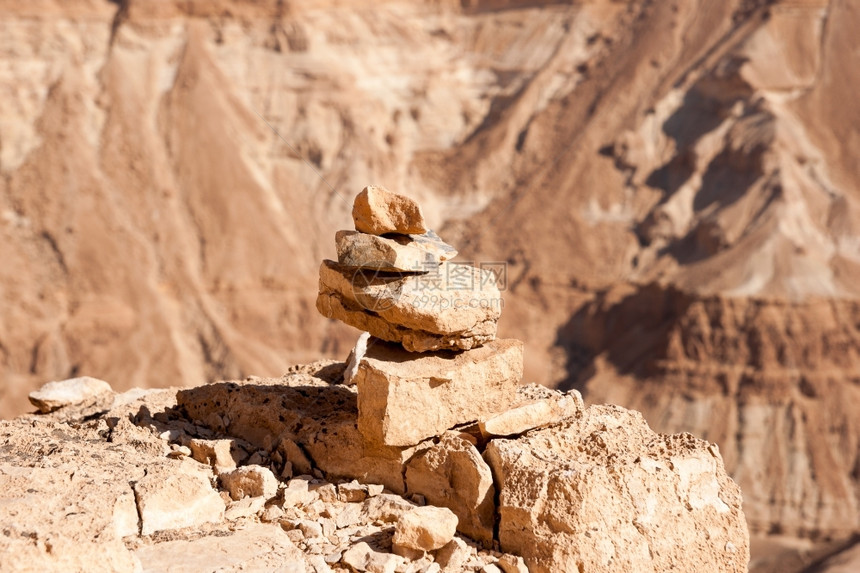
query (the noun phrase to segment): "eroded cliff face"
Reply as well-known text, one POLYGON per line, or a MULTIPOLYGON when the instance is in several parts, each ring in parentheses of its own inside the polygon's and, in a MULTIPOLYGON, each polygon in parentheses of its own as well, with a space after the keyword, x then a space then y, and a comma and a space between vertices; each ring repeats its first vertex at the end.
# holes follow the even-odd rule
POLYGON ((855 105, 859 9, 845 1, 609 2, 257 2, 93 1, 18 3, 0 3, 0 370, 3 415, 19 413, 36 384, 80 373, 101 376, 121 390, 135 385, 193 384, 250 373, 278 376, 290 363, 324 355, 343 357, 357 334, 315 316, 316 261, 333 252, 332 233, 350 226, 348 198, 368 183, 378 182, 421 200, 431 227, 461 248, 460 260, 507 262, 505 313, 499 335, 528 340, 526 379, 584 388, 590 401, 611 401, 642 410, 659 431, 689 430, 719 443, 731 472, 741 483, 752 530, 835 536, 857 527, 856 323, 860 249, 857 232, 860 109, 855 105))

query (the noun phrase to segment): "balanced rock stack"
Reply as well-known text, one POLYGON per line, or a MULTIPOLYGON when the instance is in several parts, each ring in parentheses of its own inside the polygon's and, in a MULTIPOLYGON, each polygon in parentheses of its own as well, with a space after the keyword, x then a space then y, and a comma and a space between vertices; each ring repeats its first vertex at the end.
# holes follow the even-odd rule
POLYGON ((358 341, 347 368, 345 380, 358 386, 359 430, 371 445, 409 447, 461 424, 482 420, 509 409, 518 399, 517 391, 523 368, 523 344, 518 340, 496 340, 496 328, 502 307, 495 272, 450 261, 458 252, 427 228, 419 205, 411 199, 378 186, 368 186, 356 197, 352 213, 356 231, 339 231, 336 235, 338 262, 326 260, 321 265, 317 308, 325 317, 337 319, 366 332, 358 341))

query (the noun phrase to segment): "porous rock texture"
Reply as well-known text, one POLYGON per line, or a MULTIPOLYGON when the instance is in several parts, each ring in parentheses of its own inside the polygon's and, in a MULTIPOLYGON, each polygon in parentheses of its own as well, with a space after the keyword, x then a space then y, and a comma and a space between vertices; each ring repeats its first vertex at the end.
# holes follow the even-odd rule
POLYGON ((499 491, 499 540, 503 548, 524 557, 532 572, 577 571, 655 572, 672 570, 746 572, 749 559, 748 534, 741 506, 741 490, 726 474, 717 447, 688 435, 657 435, 650 429, 641 414, 613 406, 591 406, 580 415, 557 426, 532 432, 518 440, 493 439, 484 455, 494 473, 499 491))
MULTIPOLYGON (((522 435, 481 443, 471 433, 452 429, 409 449, 366 444, 358 431, 354 388, 340 384, 345 364, 328 362, 296 367, 280 379, 257 379, 115 397, 116 406, 99 415, 70 420, 55 412, 0 423, 0 551, 14 557, 4 563, 4 570, 103 568, 120 571, 205 567, 230 571, 288 563, 289 571, 312 573, 378 571, 405 573, 443 569, 452 572, 521 571, 523 564, 531 571, 742 571, 750 554, 738 489, 727 477, 716 447, 686 435, 664 436, 653 433, 638 413, 608 406, 572 411, 568 418, 522 435), (220 475, 208 456, 197 462, 186 445, 193 440, 232 444, 231 455, 240 468, 220 475), (296 475, 293 470, 299 452, 307 464, 307 474, 296 475), (497 543, 501 552, 481 549, 497 543)), ((526 387, 519 397, 540 394, 526 387)))

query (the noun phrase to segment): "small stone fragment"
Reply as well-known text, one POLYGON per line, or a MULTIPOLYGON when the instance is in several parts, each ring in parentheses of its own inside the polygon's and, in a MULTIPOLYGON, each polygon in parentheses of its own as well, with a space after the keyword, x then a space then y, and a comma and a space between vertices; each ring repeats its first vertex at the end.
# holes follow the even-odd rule
POLYGON ((506 573, 529 573, 528 569, 522 557, 510 554, 504 554, 499 559, 496 565, 506 573))
POLYGON ((275 505, 266 506, 260 514, 260 519, 262 522, 269 523, 279 522, 283 518, 285 517, 285 512, 282 508, 275 505))
POLYGON ((336 524, 339 529, 354 525, 360 522, 361 520, 362 505, 358 504, 347 504, 341 512, 337 516, 335 519, 336 524))
POLYGON ((233 501, 229 503, 225 512, 225 519, 232 521, 244 517, 249 517, 258 513, 263 509, 266 500, 263 496, 251 497, 242 499, 237 501, 233 501))
POLYGON ((155 532, 199 525, 210 522, 220 522, 224 515, 225 505, 219 494, 212 489, 207 478, 203 474, 173 473, 169 469, 161 468, 140 479, 134 486, 140 518, 142 535, 151 535, 155 532))
POLYGON ((291 464, 292 471, 297 474, 311 474, 313 470, 312 464, 302 448, 295 442, 288 438, 283 438, 278 445, 277 449, 282 455, 287 462, 291 464))
POLYGON ((48 413, 67 406, 78 405, 94 401, 105 395, 111 395, 113 391, 109 383, 99 379, 86 376, 60 381, 53 381, 43 385, 40 389, 29 394, 29 399, 32 404, 37 407, 40 413, 48 413))
POLYGON ((351 482, 339 484, 337 487, 339 500, 343 502, 363 502, 367 497, 367 493, 366 488, 355 480, 351 482))
POLYGON ((335 485, 330 483, 324 483, 322 484, 317 484, 309 485, 309 489, 313 490, 318 495, 319 499, 325 503, 329 504, 337 501, 337 489, 335 485))
POLYGON ((564 394, 559 394, 550 398, 540 400, 521 405, 491 417, 479 424, 480 430, 485 437, 498 436, 515 436, 532 429, 560 422, 566 418, 575 416, 582 411, 582 404, 572 396, 564 394))
POLYGON ((304 505, 310 501, 313 496, 309 491, 308 481, 300 478, 296 478, 289 481, 282 492, 283 498, 283 507, 294 507, 304 505))
POLYGON ((430 506, 416 508, 401 517, 396 524, 393 539, 393 545, 423 551, 432 551, 440 548, 449 543, 454 536, 458 522, 457 516, 449 509, 430 506))
POLYGON ((391 494, 381 494, 366 500, 363 504, 361 514, 365 521, 374 522, 379 521, 389 523, 394 523, 407 513, 413 509, 415 505, 400 496, 391 494))
POLYGON ((210 440, 194 438, 190 440, 189 445, 193 459, 201 463, 209 465, 218 473, 228 472, 236 468, 236 463, 231 452, 233 444, 231 440, 224 439, 210 440))
POLYGON ((354 385, 353 379, 358 370, 358 366, 365 354, 370 336, 369 332, 363 332, 357 340, 355 345, 348 358, 344 372, 344 385, 354 385))
POLYGON ((278 481, 270 469, 259 466, 244 466, 233 471, 219 475, 222 484, 229 492, 233 500, 238 500, 244 497, 253 497, 262 496, 267 500, 271 498, 277 493, 278 481))
POLYGON ((439 549, 436 553, 435 561, 439 564, 444 573, 454 572, 462 570, 462 566, 466 562, 470 555, 470 549, 466 542, 455 536, 451 541, 439 549))
POLYGON ((392 192, 381 186, 370 185, 364 188, 355 198, 352 214, 356 230, 373 235, 381 235, 387 233, 414 234, 421 234, 427 232, 427 227, 419 205, 413 199, 397 193, 392 192))

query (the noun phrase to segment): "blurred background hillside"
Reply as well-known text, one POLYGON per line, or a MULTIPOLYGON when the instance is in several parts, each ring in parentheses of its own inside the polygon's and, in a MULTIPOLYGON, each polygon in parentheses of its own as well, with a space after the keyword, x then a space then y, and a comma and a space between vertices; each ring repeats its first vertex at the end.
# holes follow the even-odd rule
MULTIPOLYGON (((860 110, 860 5, 850 0, 584 0, 559 2, 502 0, 29 0, 0 0, 0 418, 28 411, 27 393, 46 381, 91 374, 118 388, 195 384, 247 375, 279 376, 292 364, 322 357, 345 358, 358 332, 321 317, 314 308, 319 260, 334 257, 333 232, 351 227, 351 200, 364 185, 375 182, 418 199, 436 232, 460 249, 459 261, 506 262, 506 292, 500 335, 526 341, 526 380, 582 391, 588 401, 617 403, 640 410, 658 432, 688 431, 718 443, 728 469, 743 489, 756 571, 824 571, 828 554, 847 546, 860 529, 860 110)), ((857 546, 832 559, 860 558, 857 546)))

